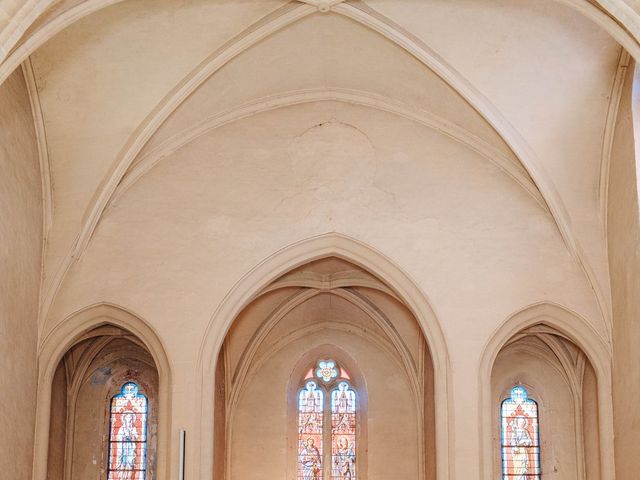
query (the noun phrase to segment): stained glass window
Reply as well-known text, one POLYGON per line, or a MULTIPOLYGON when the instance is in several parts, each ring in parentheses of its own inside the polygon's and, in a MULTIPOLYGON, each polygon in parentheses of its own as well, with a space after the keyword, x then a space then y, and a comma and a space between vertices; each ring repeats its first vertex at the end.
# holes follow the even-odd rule
POLYGON ((536 402, 528 397, 528 391, 523 386, 516 386, 512 388, 510 397, 503 401, 501 407, 502 457, 503 480, 541 480, 540 457, 540 445, 538 415, 538 406, 536 402))
POLYGON ((338 376, 338 371, 336 367, 336 363, 332 360, 324 360, 318 362, 318 366, 316 370, 316 375, 320 378, 325 382, 329 382, 338 376))
POLYGON ((321 479, 323 471, 323 431, 324 397, 323 391, 318 389, 315 381, 308 381, 303 389, 299 392, 298 403, 299 420, 298 451, 298 478, 305 480, 321 479))
POLYGON ((331 433, 332 441, 332 479, 356 479, 356 406, 355 393, 346 381, 341 381, 331 394, 331 403, 332 425, 331 433))
POLYGON ((107 480, 146 480, 146 439, 148 404, 146 396, 140 393, 136 384, 132 382, 127 382, 122 386, 121 391, 112 398, 110 409, 109 451, 108 455, 107 480))
POLYGON ((357 410, 355 390, 351 386, 349 374, 332 360, 321 360, 305 375, 304 384, 298 394, 298 459, 297 476, 298 480, 356 480, 356 418, 357 410), (332 447, 326 453, 323 447, 325 442, 332 447))

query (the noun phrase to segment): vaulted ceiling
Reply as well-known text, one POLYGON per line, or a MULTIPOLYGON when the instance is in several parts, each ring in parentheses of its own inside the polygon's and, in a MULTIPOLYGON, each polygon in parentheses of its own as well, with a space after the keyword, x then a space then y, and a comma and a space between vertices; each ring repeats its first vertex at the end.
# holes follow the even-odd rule
MULTIPOLYGON (((552 283, 575 285, 556 301, 571 304, 592 320, 603 338, 609 337, 610 307, 605 232, 608 155, 622 74, 632 54, 640 50, 634 17, 623 13, 636 6, 619 1, 541 0, 322 1, 246 0, 239 1, 165 0, 27 2, 16 1, 3 3, 5 22, 0 82, 24 61, 25 76, 38 111, 47 225, 41 327, 90 301, 98 283, 102 294, 146 282, 138 296, 158 282, 174 282, 182 294, 206 297, 198 270, 209 261, 196 254, 221 235, 250 237, 272 228, 286 228, 288 218, 300 217, 291 237, 281 236, 238 267, 238 275, 262 255, 294 240, 333 230, 369 240, 366 231, 386 230, 378 245, 382 250, 395 225, 386 215, 419 226, 412 241, 419 252, 419 236, 429 231, 468 233, 469 242, 457 246, 462 263, 448 264, 449 251, 442 247, 428 262, 441 278, 468 270, 475 280, 498 262, 508 273, 497 284, 507 286, 510 275, 540 276, 540 289, 519 298, 524 303, 553 293, 552 283), (167 267, 162 281, 146 275, 158 262, 167 267), (347 209, 352 207, 367 228, 353 229, 347 209), (491 225, 504 233, 500 241, 479 234, 491 225), (202 228, 202 238, 186 238, 181 230, 202 228), (248 229, 238 218, 259 222, 248 229), (489 252, 486 263, 470 258, 489 252), (301 213, 286 205, 306 205, 301 213), (319 171, 318 158, 330 159, 319 171), (538 255, 548 263, 534 267, 538 255), (507 255, 518 264, 500 263, 507 255), (134 263, 124 281, 121 272, 134 263), (120 276, 108 274, 118 264, 120 276), (314 205, 336 205, 318 210, 314 205)), ((206 301, 198 313, 204 316, 213 302, 206 301)), ((434 295, 448 296, 434 281, 434 295)), ((255 240, 241 248, 256 250, 255 240)))

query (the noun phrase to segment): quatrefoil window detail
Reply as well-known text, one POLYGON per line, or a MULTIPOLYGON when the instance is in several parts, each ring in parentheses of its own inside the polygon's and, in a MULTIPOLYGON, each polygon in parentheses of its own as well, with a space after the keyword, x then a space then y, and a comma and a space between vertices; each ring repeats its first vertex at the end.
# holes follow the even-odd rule
POLYGON ((337 377, 339 373, 335 361, 331 360, 319 360, 316 370, 316 376, 321 379, 325 382, 329 382, 337 377))

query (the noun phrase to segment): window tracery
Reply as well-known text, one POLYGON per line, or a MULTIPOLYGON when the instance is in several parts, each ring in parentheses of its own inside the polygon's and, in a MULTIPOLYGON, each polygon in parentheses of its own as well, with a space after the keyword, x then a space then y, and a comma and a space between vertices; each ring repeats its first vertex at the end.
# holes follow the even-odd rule
POLYGON ((356 480, 357 440, 357 395, 351 385, 349 375, 332 360, 319 360, 315 369, 311 369, 305 378, 303 387, 298 391, 298 456, 297 479, 302 480, 320 480, 324 478, 332 480, 356 480), (326 452, 324 445, 330 445, 330 451, 326 452))
POLYGON ((540 447, 538 413, 538 406, 536 402, 528 397, 528 392, 524 387, 517 385, 511 389, 510 397, 504 400, 501 405, 502 459, 503 480, 541 480, 540 457, 540 447))

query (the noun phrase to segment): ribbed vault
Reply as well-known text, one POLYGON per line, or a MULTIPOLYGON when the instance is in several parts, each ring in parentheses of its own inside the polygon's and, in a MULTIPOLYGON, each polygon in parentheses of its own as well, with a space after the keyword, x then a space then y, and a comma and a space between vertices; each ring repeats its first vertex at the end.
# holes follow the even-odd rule
MULTIPOLYGON (((346 102, 369 102, 374 108, 394 109, 403 115, 426 116, 435 128, 453 135, 495 162, 550 211, 567 247, 583 270, 594 291, 604 318, 608 318, 608 294, 600 260, 603 256, 583 226, 587 220, 577 217, 572 203, 547 170, 542 150, 532 148, 529 140, 516 130, 492 102, 444 58, 429 47, 420 31, 412 31, 397 23, 404 13, 379 5, 389 17, 375 10, 377 4, 330 2, 326 4, 271 3, 253 7, 254 20, 247 25, 245 13, 235 28, 239 33, 226 39, 219 36, 212 45, 220 45, 205 61, 181 79, 173 73, 173 89, 154 107, 150 96, 145 116, 127 120, 131 133, 126 137, 120 134, 106 135, 101 150, 105 153, 94 157, 102 166, 83 167, 71 177, 56 179, 55 183, 63 187, 74 178, 86 180, 80 190, 77 184, 68 184, 76 199, 67 207, 62 199, 52 199, 64 219, 57 224, 78 224, 77 237, 69 236, 75 229, 55 229, 50 233, 48 271, 42 314, 46 316, 74 260, 81 257, 109 201, 156 162, 150 152, 157 152, 159 143, 181 144, 178 138, 197 135, 217 121, 227 122, 238 116, 252 115, 250 104, 257 110, 270 108, 289 95, 312 99, 319 92, 327 98, 343 97, 346 102), (358 41, 359 37, 373 52, 356 49, 360 62, 348 60, 353 51, 343 47, 358 41), (288 67, 301 77, 297 84, 292 75, 286 75, 291 88, 284 88, 277 74, 288 67), (396 78, 409 83, 384 86, 375 79, 392 79, 394 70, 403 73, 396 78), (292 50, 274 57, 275 62, 265 61, 272 51, 292 50), (332 67, 349 81, 342 81, 331 74, 332 67), (348 72, 349 66, 363 72, 361 78, 348 72), (314 73, 304 63, 322 68, 314 73), (290 59, 294 63, 277 65, 283 59, 290 59), (323 14, 326 5, 332 13, 323 14), (262 82, 251 82, 257 75, 262 82), (233 87, 245 97, 234 94, 233 87), (95 190, 85 188, 93 183, 95 190)), ((34 93, 40 97, 45 125, 50 103, 42 74, 48 62, 55 57, 55 48, 48 53, 35 54, 34 93)), ((104 4, 68 5, 65 13, 72 22, 104 4)), ((80 20, 60 35, 63 46, 90 26, 91 20, 80 20)), ((57 143, 67 141, 54 131, 47 131, 49 161, 56 163, 57 143)), ((86 19, 106 15, 115 20, 120 7, 135 12, 135 5, 127 3, 124 7, 112 6, 86 19)), ((76 151, 81 155, 96 144, 88 143, 76 151)), ((53 12, 41 22, 55 22, 58 16, 53 12)), ((87 141, 95 134, 87 130, 87 141)), ((51 78, 53 85, 63 80, 51 78)), ((233 11, 224 14, 232 20, 233 11)))

